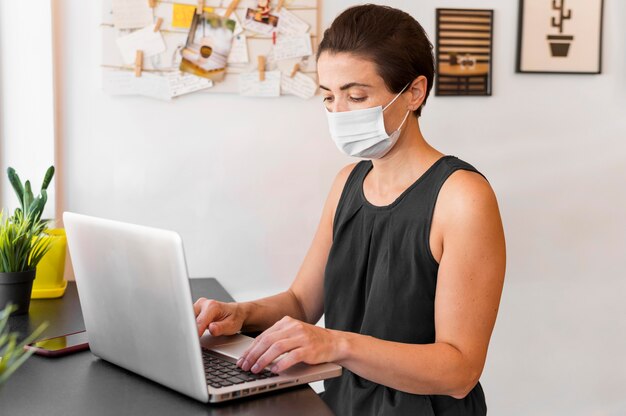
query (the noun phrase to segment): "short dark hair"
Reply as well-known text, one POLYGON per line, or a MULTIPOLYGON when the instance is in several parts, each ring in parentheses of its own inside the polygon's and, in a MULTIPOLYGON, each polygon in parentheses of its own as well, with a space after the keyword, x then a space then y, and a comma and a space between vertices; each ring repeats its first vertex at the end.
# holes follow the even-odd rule
POLYGON ((410 82, 422 74, 427 80, 427 89, 423 103, 414 113, 418 118, 432 87, 435 74, 433 51, 433 46, 421 25, 408 13, 388 6, 366 4, 348 8, 334 19, 330 27, 324 31, 323 39, 319 45, 316 57, 319 59, 321 53, 327 51, 333 53, 348 52, 373 61, 376 66, 378 74, 382 77, 388 89, 394 93, 398 93, 410 82))

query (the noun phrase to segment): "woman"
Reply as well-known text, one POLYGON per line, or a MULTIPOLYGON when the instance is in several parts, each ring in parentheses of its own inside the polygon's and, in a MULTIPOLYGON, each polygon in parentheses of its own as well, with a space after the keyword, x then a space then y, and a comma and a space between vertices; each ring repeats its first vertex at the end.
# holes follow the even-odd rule
POLYGON ((334 362, 344 367, 343 376, 325 381, 324 401, 339 415, 486 415, 485 398, 479 381, 496 318, 505 274, 505 241, 496 198, 487 180, 474 167, 452 155, 445 155, 428 144, 420 131, 419 117, 432 86, 434 74, 432 47, 419 23, 406 13, 389 7, 364 4, 344 11, 325 32, 318 50, 318 72, 332 138, 345 153, 366 159, 341 169, 331 187, 314 240, 291 287, 282 293, 252 302, 224 303, 200 298, 194 305, 200 334, 208 328, 213 335, 233 334, 239 331, 264 331, 237 362, 242 369, 258 372, 282 354, 287 354, 269 369, 279 373, 300 361, 310 364, 334 362), (324 312, 326 328, 314 326, 324 312))

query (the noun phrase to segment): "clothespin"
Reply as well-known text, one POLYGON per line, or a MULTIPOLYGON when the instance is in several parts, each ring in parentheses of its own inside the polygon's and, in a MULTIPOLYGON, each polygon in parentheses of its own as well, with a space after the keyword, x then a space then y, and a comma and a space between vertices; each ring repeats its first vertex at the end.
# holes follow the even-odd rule
POLYGON ((272 33, 272 44, 275 45, 276 43, 276 33, 274 30, 272 33))
POLYGON ((196 10, 196 14, 202 14, 204 9, 204 5, 205 1, 203 0, 198 0, 198 4, 196 10))
POLYGON ((163 21, 164 20, 160 17, 158 17, 153 30, 154 32, 158 32, 160 29, 161 25, 163 21))
POLYGON ((227 9, 224 15, 225 18, 228 18, 234 11, 237 7, 239 2, 239 0, 232 0, 227 9))
POLYGON ((284 0, 279 0, 278 3, 276 10, 277 12, 281 12, 280 11, 284 4, 284 0))
POLYGON ((259 55, 258 58, 259 81, 264 81, 265 79, 265 71, 266 57, 263 55, 259 55))
POLYGON ((294 65, 290 74, 290 78, 293 78, 300 69, 300 65, 298 63, 294 64, 294 65))
POLYGON ((142 72, 143 60, 143 51, 141 50, 137 50, 136 53, 136 57, 135 61, 134 72, 136 77, 141 77, 142 72))
POLYGON ((151 8, 155 8, 156 6, 157 0, 148 0, 149 6, 151 8))

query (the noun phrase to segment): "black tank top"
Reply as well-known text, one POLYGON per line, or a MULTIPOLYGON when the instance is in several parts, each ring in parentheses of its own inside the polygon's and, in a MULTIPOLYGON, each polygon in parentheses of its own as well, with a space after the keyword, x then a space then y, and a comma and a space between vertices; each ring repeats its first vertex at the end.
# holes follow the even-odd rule
MULTIPOLYGON (((429 246, 430 228, 436 199, 442 185, 455 170, 462 169, 480 173, 472 166, 454 156, 448 155, 440 158, 390 205, 377 207, 367 201, 363 192, 363 180, 374 165, 368 160, 363 160, 354 167, 346 182, 335 213, 333 228, 333 240, 325 270, 324 291, 325 324, 327 328, 363 334, 390 341, 417 344, 435 343, 434 306, 438 264, 432 255, 429 246)), ((444 395, 419 395, 402 392, 370 381, 344 369, 342 376, 324 381, 325 392, 320 396, 338 416, 390 415, 449 416, 470 416, 486 415, 486 402, 480 382, 463 400, 444 395)))

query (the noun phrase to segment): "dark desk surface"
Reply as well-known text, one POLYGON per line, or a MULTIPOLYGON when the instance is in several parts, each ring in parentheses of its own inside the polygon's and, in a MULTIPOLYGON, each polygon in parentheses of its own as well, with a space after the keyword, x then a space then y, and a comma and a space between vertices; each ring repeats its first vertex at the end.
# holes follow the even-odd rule
MULTIPOLYGON (((205 404, 168 389, 98 358, 87 351, 55 359, 32 355, 0 389, 0 415, 22 416, 121 415, 271 415, 333 415, 329 409, 313 390, 307 385, 220 404, 205 404)), ((38 326, 40 322, 49 321, 50 325, 41 338, 85 330, 75 284, 71 281, 63 298, 31 301, 30 314, 10 318, 10 328, 24 335, 38 326)), ((231 297, 215 279, 191 279, 193 299, 204 296, 224 301, 233 301, 231 297)))

